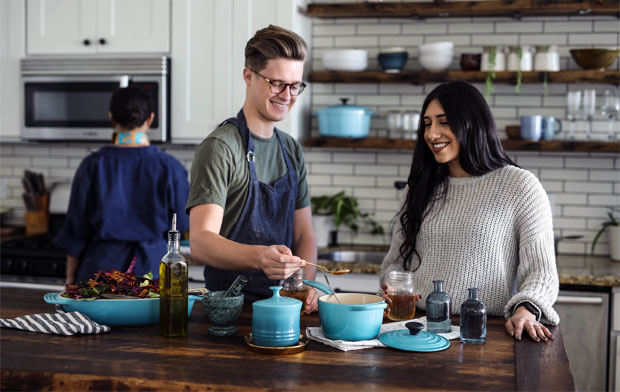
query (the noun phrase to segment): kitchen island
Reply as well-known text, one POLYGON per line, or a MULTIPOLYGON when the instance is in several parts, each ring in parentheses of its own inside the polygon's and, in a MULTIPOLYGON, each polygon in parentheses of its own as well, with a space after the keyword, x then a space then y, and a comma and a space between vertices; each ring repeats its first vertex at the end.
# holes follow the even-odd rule
MULTIPOLYGON (((481 346, 463 345, 453 339, 448 350, 432 353, 415 353, 386 348, 376 348, 344 352, 311 340, 300 354, 275 356, 253 353, 244 343, 243 336, 251 332, 251 307, 246 305, 238 322, 239 335, 231 337, 217 337, 207 334, 208 326, 202 303, 196 301, 191 315, 187 338, 165 338, 160 336, 158 326, 138 327, 113 327, 110 332, 98 335, 56 336, 2 328, 0 340, 1 390, 296 390, 409 390, 413 389, 506 390, 574 390, 573 379, 559 326, 551 328, 556 340, 544 343, 535 343, 527 338, 517 343, 505 333, 502 318, 489 318, 487 343, 481 346)), ((44 291, 0 287, 0 318, 10 318, 28 314, 54 312, 54 307, 43 300, 44 291)), ((302 332, 308 326, 320 326, 317 313, 301 317, 302 332)))

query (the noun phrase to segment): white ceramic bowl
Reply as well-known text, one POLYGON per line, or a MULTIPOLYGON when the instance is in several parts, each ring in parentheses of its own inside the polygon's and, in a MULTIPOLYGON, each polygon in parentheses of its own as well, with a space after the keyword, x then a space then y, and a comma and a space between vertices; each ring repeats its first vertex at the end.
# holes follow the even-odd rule
POLYGON ((454 46, 454 43, 450 41, 445 41, 441 42, 437 42, 420 45, 418 48, 420 56, 428 54, 448 54, 452 55, 453 50, 454 46))
POLYGON ((450 65, 452 61, 452 54, 446 55, 431 54, 429 55, 423 55, 418 58, 423 68, 429 71, 436 72, 443 71, 447 69, 450 65))
POLYGON ((332 50, 324 52, 322 56, 322 61, 325 68, 334 71, 362 71, 366 69, 368 64, 368 54, 366 50, 350 49, 342 49, 340 50, 332 50))

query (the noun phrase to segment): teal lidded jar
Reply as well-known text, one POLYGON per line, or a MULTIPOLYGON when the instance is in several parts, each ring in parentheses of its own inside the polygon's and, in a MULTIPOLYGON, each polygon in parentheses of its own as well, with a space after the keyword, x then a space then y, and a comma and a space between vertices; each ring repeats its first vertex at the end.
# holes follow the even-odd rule
POLYGON ((270 288, 273 292, 273 296, 267 299, 254 302, 252 305, 252 335, 253 343, 260 346, 271 347, 282 347, 294 345, 299 341, 300 335, 300 315, 302 302, 293 298, 279 296, 282 286, 271 286, 270 288))

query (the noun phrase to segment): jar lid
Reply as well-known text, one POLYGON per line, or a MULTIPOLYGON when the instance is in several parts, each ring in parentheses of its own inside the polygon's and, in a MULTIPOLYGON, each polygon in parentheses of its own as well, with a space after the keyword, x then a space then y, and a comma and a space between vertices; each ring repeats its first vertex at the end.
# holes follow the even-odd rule
POLYGON ((279 293, 283 286, 272 286, 268 288, 270 288, 273 292, 273 296, 267 299, 257 301, 253 303, 253 308, 279 308, 298 307, 301 305, 301 301, 293 298, 287 297, 282 297, 279 293))
POLYGON ((405 325, 408 329, 395 330, 386 332, 379 335, 378 340, 387 346, 402 350, 417 352, 429 352, 440 351, 449 348, 450 344, 449 340, 436 334, 420 330, 424 327, 422 323, 414 322, 409 322, 405 325))

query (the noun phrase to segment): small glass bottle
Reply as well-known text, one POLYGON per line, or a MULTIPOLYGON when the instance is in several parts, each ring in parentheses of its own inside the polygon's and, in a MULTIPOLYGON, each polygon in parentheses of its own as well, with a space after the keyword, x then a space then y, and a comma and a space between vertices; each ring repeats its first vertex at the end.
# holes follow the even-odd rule
POLYGON ((288 278, 280 281, 279 283, 282 288, 280 292, 280 296, 284 296, 299 299, 302 303, 301 314, 305 313, 306 305, 306 301, 309 291, 308 287, 302 282, 305 280, 305 268, 301 268, 296 271, 288 278))
POLYGON ((447 333, 451 332, 451 298, 447 293, 443 291, 443 280, 433 280, 434 290, 426 299, 427 327, 427 332, 438 333, 447 333))
POLYGON ((168 233, 168 249, 160 264, 160 331, 161 335, 168 337, 186 336, 188 323, 188 270, 185 258, 181 255, 179 247, 180 239, 180 232, 176 230, 176 214, 173 214, 172 229, 168 233))
POLYGON ((412 280, 413 276, 412 272, 406 271, 390 271, 387 282, 388 286, 387 294, 391 301, 389 307, 388 318, 393 321, 400 321, 414 319, 417 299, 414 291, 412 280))
POLYGON ((487 314, 486 306, 478 297, 478 288, 469 288, 469 299, 464 302, 461 307, 460 320, 460 339, 462 343, 471 344, 484 344, 486 340, 487 314))

